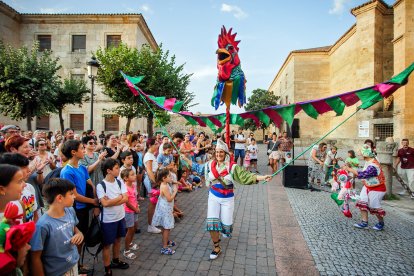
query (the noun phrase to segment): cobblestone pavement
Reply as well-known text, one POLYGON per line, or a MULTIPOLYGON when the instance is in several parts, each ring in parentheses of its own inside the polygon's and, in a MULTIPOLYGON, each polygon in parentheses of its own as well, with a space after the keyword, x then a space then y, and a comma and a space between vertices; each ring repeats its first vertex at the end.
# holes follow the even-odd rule
MULTIPOLYGON (((179 193, 177 204, 185 213, 183 220, 177 223, 169 236, 177 243, 175 255, 170 256, 160 255, 161 243, 161 234, 147 234, 146 212, 147 200, 141 204, 141 214, 138 219, 142 234, 135 234, 136 241, 140 247, 137 258, 133 261, 125 260, 130 264, 130 268, 122 271, 114 270, 114 275, 276 275, 275 259, 272 234, 269 216, 269 211, 266 185, 261 184, 250 186, 237 186, 235 202, 234 223, 234 231, 231 239, 223 238, 221 244, 224 252, 214 261, 209 261, 209 255, 213 248, 209 233, 204 230, 207 210, 207 203, 208 189, 204 187, 190 193, 179 193)), ((102 274, 103 268, 100 253, 98 263, 95 268, 98 276, 102 274)), ((92 260, 88 258, 88 266, 92 265, 92 260)))
MULTIPOLYGON (((385 218, 385 229, 381 233, 371 229, 367 230, 354 229, 353 224, 360 221, 359 211, 352 206, 353 219, 348 219, 343 216, 339 209, 330 197, 330 193, 322 192, 313 192, 295 189, 286 189, 289 200, 318 269, 321 275, 414 275, 414 252, 413 248, 414 236, 414 223, 412 219, 389 207, 385 207, 387 214, 385 218)), ((376 219, 370 215, 369 222, 371 227, 376 223, 376 219)))
MULTIPOLYGON (((353 224, 359 220, 359 212, 353 207, 354 219, 346 219, 326 192, 312 192, 305 190, 283 188, 279 176, 269 183, 249 186, 237 186, 236 190, 234 232, 232 239, 223 239, 221 244, 224 251, 215 261, 209 261, 209 255, 212 249, 209 233, 204 230, 207 203, 208 189, 204 187, 191 193, 179 193, 177 203, 185 213, 184 219, 177 223, 171 234, 171 238, 177 242, 176 253, 172 256, 160 255, 161 241, 161 234, 147 234, 146 212, 147 200, 140 204, 142 212, 138 222, 143 233, 135 235, 136 241, 140 246, 137 259, 130 261, 130 268, 124 271, 114 270, 114 275, 277 275, 318 275, 318 271, 322 275, 414 275, 414 251, 412 247, 414 240, 414 220, 412 216, 405 215, 393 208, 387 206, 386 229, 382 232, 353 229, 353 224)), ((268 174, 270 169, 266 166, 265 149, 261 145, 262 156, 259 156, 259 170, 264 174, 268 174)), ((103 269, 100 253, 95 275, 102 275, 103 269)), ((92 259, 86 255, 86 262, 91 267, 92 259)), ((371 216, 370 225, 375 223, 371 216)))

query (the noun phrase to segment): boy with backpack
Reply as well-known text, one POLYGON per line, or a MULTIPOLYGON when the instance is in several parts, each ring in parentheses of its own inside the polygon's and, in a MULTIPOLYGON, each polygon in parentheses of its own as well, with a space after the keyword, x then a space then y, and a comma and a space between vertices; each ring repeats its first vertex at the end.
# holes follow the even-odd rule
POLYGON ((124 205, 128 200, 127 190, 125 184, 121 183, 117 178, 120 170, 118 162, 114 159, 108 158, 103 162, 102 167, 104 177, 104 180, 97 184, 97 195, 100 202, 103 207, 101 211, 101 226, 103 237, 103 261, 105 269, 105 275, 108 276, 112 275, 112 269, 125 269, 130 268, 128 264, 119 260, 121 240, 126 234, 125 212, 124 205), (112 247, 112 263, 110 260, 110 255, 111 245, 112 247))
MULTIPOLYGON (((79 160, 84 159, 84 146, 79 140, 68 140, 63 145, 61 151, 62 153, 68 161, 65 167, 60 171, 60 177, 68 180, 75 185, 74 193, 76 198, 74 208, 79 222, 77 226, 80 231, 85 235, 89 227, 90 214, 89 209, 90 205, 98 206, 98 200, 91 195, 87 196, 87 188, 94 194, 95 188, 90 178, 86 167, 82 165, 79 165, 79 160)), ((79 274, 86 274, 91 272, 87 269, 80 265, 79 268, 79 274)), ((80 253, 83 245, 83 243, 78 246, 78 252, 80 253)))
POLYGON ((79 254, 76 246, 82 244, 84 238, 82 232, 75 226, 78 222, 74 209, 72 207, 75 197, 75 185, 64 179, 53 178, 44 186, 43 191, 45 198, 50 205, 48 211, 36 222, 36 230, 31 240, 32 271, 33 275, 78 275, 78 266, 79 254))

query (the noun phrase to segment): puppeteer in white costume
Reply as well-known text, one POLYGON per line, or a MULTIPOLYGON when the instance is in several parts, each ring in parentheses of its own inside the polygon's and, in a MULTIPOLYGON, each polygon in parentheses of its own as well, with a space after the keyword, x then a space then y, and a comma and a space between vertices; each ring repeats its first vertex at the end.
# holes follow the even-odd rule
POLYGON ((210 255, 210 259, 216 259, 221 252, 220 241, 220 232, 224 235, 230 237, 233 229, 234 195, 234 184, 237 183, 244 185, 249 185, 258 183, 259 181, 272 179, 270 175, 263 176, 252 173, 246 170, 242 167, 230 161, 230 157, 228 147, 220 138, 216 147, 215 158, 207 163, 205 167, 205 172, 206 184, 209 188, 208 207, 206 226, 206 230, 210 232, 212 240, 214 244, 214 249, 210 255))

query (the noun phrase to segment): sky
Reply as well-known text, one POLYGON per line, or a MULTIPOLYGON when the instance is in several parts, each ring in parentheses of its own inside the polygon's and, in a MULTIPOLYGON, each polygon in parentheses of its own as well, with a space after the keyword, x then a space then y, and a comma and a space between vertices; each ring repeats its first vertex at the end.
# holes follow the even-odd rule
MULTIPOLYGON (((349 10, 368 1, 366 0, 238 0, 148 0, 144 1, 136 0, 32 0, 2 0, 19 12, 26 13, 142 13, 157 43, 163 44, 163 48, 176 56, 177 65, 184 64, 185 73, 193 74, 188 90, 195 93, 194 107, 190 108, 191 112, 212 113, 225 112, 223 105, 216 112, 210 103, 217 76, 216 59, 217 39, 221 26, 232 27, 238 34, 236 39, 241 40, 239 46, 239 54, 241 65, 247 79, 246 88, 247 98, 255 88, 268 89, 270 85, 289 53, 294 50, 333 45, 355 22, 355 18, 349 10)), ((245 110, 232 105, 232 113, 239 113, 245 110)), ((389 5, 393 4, 395 0, 385 0, 389 5)))

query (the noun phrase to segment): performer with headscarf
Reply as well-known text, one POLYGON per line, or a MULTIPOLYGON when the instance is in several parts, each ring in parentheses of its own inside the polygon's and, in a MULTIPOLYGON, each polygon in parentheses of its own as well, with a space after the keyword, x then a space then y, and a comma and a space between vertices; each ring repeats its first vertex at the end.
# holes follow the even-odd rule
POLYGON ((360 209, 361 213, 362 221, 354 226, 360 229, 368 229, 368 211, 372 214, 377 216, 379 222, 372 229, 379 231, 384 229, 384 220, 385 212, 381 206, 381 202, 386 192, 385 177, 380 165, 379 161, 375 158, 375 154, 369 145, 365 144, 360 151, 365 161, 364 169, 358 171, 346 166, 343 168, 354 174, 359 179, 361 179, 364 185, 360 194, 360 200, 357 201, 356 206, 360 209))
POLYGON ((214 248, 210 255, 210 259, 216 259, 222 251, 220 245, 220 231, 225 236, 230 237, 233 229, 234 195, 234 183, 236 182, 240 184, 247 185, 255 184, 262 180, 271 181, 271 175, 257 175, 245 170, 244 168, 230 161, 229 148, 220 138, 217 143, 214 159, 205 165, 205 171, 206 185, 210 187, 209 193, 208 204, 207 221, 206 230, 209 231, 214 245, 214 248))

